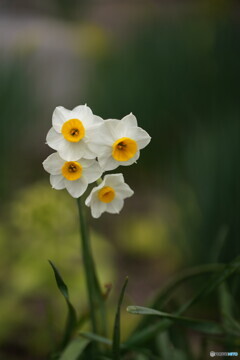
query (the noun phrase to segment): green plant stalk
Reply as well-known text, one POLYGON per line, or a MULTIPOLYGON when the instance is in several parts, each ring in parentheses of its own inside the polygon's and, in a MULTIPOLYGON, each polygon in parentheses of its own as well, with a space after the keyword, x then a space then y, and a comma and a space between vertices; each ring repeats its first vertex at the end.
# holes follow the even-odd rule
MULTIPOLYGON (((77 200, 79 212, 80 227, 81 239, 82 252, 83 256, 83 261, 86 279, 86 281, 90 311, 90 316, 92 329, 93 333, 98 334, 99 332, 99 325, 97 319, 97 310, 99 307, 102 313, 103 313, 104 302, 99 283, 97 277, 92 252, 89 235, 84 212, 82 204, 81 198, 78 198, 77 200)), ((103 322, 103 315, 102 320, 103 322)))

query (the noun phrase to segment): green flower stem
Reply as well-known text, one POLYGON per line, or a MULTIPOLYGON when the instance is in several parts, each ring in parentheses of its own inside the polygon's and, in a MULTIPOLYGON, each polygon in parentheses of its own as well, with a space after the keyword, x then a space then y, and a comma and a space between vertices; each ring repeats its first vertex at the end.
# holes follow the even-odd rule
POLYGON ((107 332, 106 327, 107 322, 106 319, 106 310, 104 294, 102 293, 100 285, 97 277, 96 270, 93 257, 88 229, 82 202, 81 198, 77 198, 79 213, 81 240, 84 267, 85 273, 89 304, 89 309, 92 328, 93 333, 98 334, 105 336, 107 332))
POLYGON ((96 301, 98 297, 97 294, 100 289, 97 279, 95 269, 92 253, 88 230, 82 203, 81 198, 78 198, 77 200, 79 212, 80 227, 81 237, 81 241, 83 257, 83 261, 85 272, 87 289, 88 293, 88 297, 90 309, 90 316, 92 328, 92 331, 97 334, 98 333, 97 318, 96 311, 97 307, 96 305, 96 301))
POLYGON ((100 176, 100 178, 96 180, 96 184, 99 185, 102 183, 103 180, 100 176))

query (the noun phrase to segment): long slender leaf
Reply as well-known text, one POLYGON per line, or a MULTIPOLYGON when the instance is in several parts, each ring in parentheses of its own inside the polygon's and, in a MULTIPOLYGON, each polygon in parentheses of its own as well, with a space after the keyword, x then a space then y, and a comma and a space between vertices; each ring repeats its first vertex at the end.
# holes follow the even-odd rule
POLYGON ((115 360, 119 360, 120 358, 120 312, 123 299, 125 291, 128 281, 128 277, 126 277, 125 281, 123 286, 119 297, 117 309, 115 319, 114 329, 113 336, 113 343, 112 347, 113 359, 115 360))
MULTIPOLYGON (((168 281, 166 285, 162 287, 156 297, 150 302, 149 307, 156 309, 160 309, 164 307, 169 300, 174 292, 178 289, 177 288, 185 282, 200 276, 208 275, 212 273, 217 273, 225 268, 224 264, 206 264, 198 266, 182 271, 180 274, 178 274, 168 281)), ((139 323, 134 331, 134 333, 146 328, 151 321, 148 317, 143 317, 139 323)))
POLYGON ((70 343, 62 354, 59 360, 77 360, 82 353, 90 342, 90 340, 86 339, 82 339, 76 338, 70 343))
POLYGON ((237 271, 240 267, 240 256, 236 258, 230 263, 225 266, 224 270, 219 273, 214 275, 202 288, 202 289, 186 303, 178 310, 178 314, 182 313, 190 307, 196 303, 200 301, 211 293, 222 283, 229 277, 237 271))
POLYGON ((61 346, 63 349, 68 342, 77 324, 77 317, 76 312, 73 306, 70 301, 69 296, 68 289, 61 276, 58 270, 52 261, 48 260, 54 272, 55 277, 58 288, 63 296, 66 302, 68 310, 67 320, 65 330, 62 341, 61 346))
POLYGON ((219 290, 220 302, 220 307, 221 315, 224 326, 225 329, 231 334, 236 336, 240 336, 240 323, 236 320, 234 312, 235 308, 236 307, 233 299, 230 293, 226 283, 224 283, 220 286, 219 290))
POLYGON ((223 328, 218 324, 214 322, 204 321, 202 320, 179 316, 171 314, 148 308, 139 306, 129 306, 127 309, 128 312, 132 314, 147 315, 154 315, 159 316, 166 319, 171 319, 183 325, 191 328, 198 331, 208 334, 213 334, 218 335, 223 334, 223 328))
POLYGON ((105 345, 110 345, 111 347, 112 343, 112 340, 106 338, 92 333, 86 332, 81 332, 79 335, 90 340, 95 341, 101 343, 105 345))
POLYGON ((157 340, 158 345, 159 345, 161 357, 162 360, 170 360, 168 359, 175 360, 189 360, 189 358, 186 352, 185 352, 181 349, 175 348, 173 344, 170 340, 170 337, 168 332, 163 332, 158 335, 157 340))
MULTIPOLYGON (((237 271, 240 269, 240 257, 238 257, 231 262, 231 263, 224 266, 223 270, 218 273, 209 280, 205 284, 200 291, 191 298, 187 303, 182 306, 176 311, 174 315, 180 315, 196 303, 201 300, 212 292, 223 282, 237 271)), ((147 340, 156 334, 167 329, 173 324, 172 320, 167 319, 153 324, 152 324, 144 328, 139 331, 132 334, 128 340, 123 344, 127 347, 131 347, 143 342, 147 340)))

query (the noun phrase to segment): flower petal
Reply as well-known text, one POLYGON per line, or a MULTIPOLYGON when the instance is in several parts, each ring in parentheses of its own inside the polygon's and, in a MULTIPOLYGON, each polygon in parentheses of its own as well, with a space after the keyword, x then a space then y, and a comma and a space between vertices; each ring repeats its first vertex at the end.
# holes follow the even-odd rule
POLYGON ((105 185, 107 185, 113 187, 118 197, 122 197, 124 199, 133 195, 134 193, 134 191, 130 188, 128 184, 125 183, 123 175, 120 173, 118 174, 112 174, 106 175, 104 179, 105 181, 105 185))
POLYGON ((99 163, 103 171, 107 171, 116 169, 120 164, 121 166, 120 162, 117 162, 112 156, 110 151, 110 154, 108 156, 104 155, 100 155, 98 158, 99 163))
POLYGON ((138 151, 133 158, 130 159, 126 161, 115 161, 119 164, 118 165, 126 166, 131 165, 137 161, 140 155, 140 152, 138 151))
POLYGON ((105 184, 103 185, 110 185, 115 187, 116 186, 124 183, 124 178, 122 173, 117 173, 119 174, 109 174, 105 175, 104 180, 105 184))
POLYGON ((63 138, 63 142, 62 140, 60 147, 58 149, 60 155, 64 160, 69 161, 75 161, 79 159, 84 156, 85 148, 86 145, 83 140, 77 143, 73 143, 69 142, 63 138))
POLYGON ((53 188, 57 190, 61 190, 65 188, 64 177, 61 175, 50 175, 50 182, 53 188))
POLYGON ((115 213, 119 213, 122 210, 124 203, 123 199, 116 197, 112 202, 107 204, 107 208, 106 211, 113 214, 115 213))
POLYGON ((91 213, 94 218, 99 218, 104 211, 105 213, 107 206, 107 204, 98 200, 94 201, 91 205, 91 213))
POLYGON ((102 170, 98 162, 94 160, 94 161, 91 166, 89 166, 83 169, 84 172, 83 173, 86 178, 89 184, 95 181, 100 178, 102 174, 102 170))
POLYGON ((62 160, 58 153, 55 152, 49 156, 48 157, 43 163, 43 166, 46 171, 52 175, 60 175, 62 172, 62 167, 64 163, 64 162, 63 158, 62 160))
POLYGON ((85 205, 89 207, 91 205, 92 199, 94 195, 97 190, 96 191, 96 187, 94 188, 93 188, 91 192, 88 197, 87 197, 85 201, 85 205))
POLYGON ((59 133, 61 132, 62 126, 66 120, 70 119, 71 117, 71 111, 61 106, 57 106, 59 107, 56 107, 53 113, 52 119, 52 123, 55 130, 59 133))
POLYGON ((116 185, 114 189, 115 189, 116 193, 124 199, 130 197, 134 194, 134 191, 125 183, 117 185, 116 185))
POLYGON ((46 142, 52 149, 56 150, 60 147, 62 142, 63 142, 64 138, 63 138, 62 134, 58 133, 52 126, 48 133, 46 138, 46 142))
POLYGON ((79 105, 72 110, 72 113, 73 117, 79 119, 83 124, 85 128, 86 128, 94 124, 94 119, 92 111, 87 105, 79 105))
POLYGON ((96 152, 91 151, 89 148, 89 146, 87 142, 85 141, 84 140, 85 145, 84 152, 84 158, 87 159, 94 159, 98 156, 94 153, 96 152))
POLYGON ((118 124, 117 127, 118 134, 119 138, 124 137, 130 137, 129 135, 129 131, 132 127, 136 128, 138 126, 136 117, 131 113, 130 114, 121 119, 118 124))
POLYGON ((129 129, 129 134, 128 136, 132 139, 136 141, 138 145, 138 148, 141 149, 147 146, 149 143, 151 139, 151 138, 147 132, 141 128, 139 127, 135 127, 137 128, 133 128, 129 129))
POLYGON ((65 186, 70 195, 75 198, 79 198, 85 191, 87 189, 88 183, 84 176, 83 176, 79 179, 74 181, 64 180, 65 186))
POLYGON ((111 152, 107 157, 106 154, 103 154, 98 157, 99 163, 103 171, 107 171, 116 169, 117 167, 121 165, 126 166, 131 165, 137 161, 140 155, 140 152, 138 151, 133 158, 132 158, 127 161, 117 161, 113 158, 111 152))
POLYGON ((99 125, 103 123, 104 121, 100 116, 94 115, 93 116, 93 122, 94 120, 93 124, 95 125, 99 125))
POLYGON ((87 130, 86 134, 86 138, 89 144, 90 149, 97 153, 101 153, 102 151, 102 147, 107 147, 105 146, 111 147, 114 142, 117 135, 116 134, 116 130, 114 130, 114 126, 116 127, 118 120, 105 120, 104 122, 95 126, 93 126, 88 129, 87 130), (114 136, 113 134, 114 131, 114 136))

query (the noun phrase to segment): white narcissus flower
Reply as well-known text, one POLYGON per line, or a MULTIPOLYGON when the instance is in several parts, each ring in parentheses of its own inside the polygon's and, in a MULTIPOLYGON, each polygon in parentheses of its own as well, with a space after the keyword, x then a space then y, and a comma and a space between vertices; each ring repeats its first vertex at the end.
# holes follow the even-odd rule
POLYGON ((97 131, 89 130, 89 147, 93 152, 97 154, 100 165, 104 171, 116 169, 120 165, 131 165, 138 159, 140 154, 139 150, 143 149, 150 142, 151 138, 147 132, 139 127, 138 126, 136 117, 132 113, 119 120, 111 119, 105 120, 97 127, 97 131))
POLYGON ((67 161, 75 161, 80 158, 92 159, 96 158, 96 154, 90 150, 86 142, 90 140, 88 134, 90 128, 93 135, 95 131, 95 126, 100 124, 104 121, 99 116, 94 115, 89 107, 85 105, 76 106, 73 110, 68 110, 61 106, 56 107, 53 113, 52 122, 53 127, 49 131, 47 135, 46 142, 49 146, 55 150, 57 150, 62 158, 67 161))
POLYGON ((99 218, 103 212, 113 213, 111 214, 119 213, 122 208, 124 204, 124 199, 125 199, 133 195, 133 190, 124 182, 124 178, 122 174, 114 174, 110 175, 105 175, 104 179, 100 185, 96 187, 95 186, 86 200, 85 204, 91 208, 91 213, 94 218, 99 218))
POLYGON ((59 190, 66 188, 70 195, 76 198, 80 197, 84 193, 87 188, 88 184, 93 182, 100 178, 102 174, 102 171, 98 163, 95 159, 90 159, 92 160, 80 158, 75 161, 66 161, 61 158, 57 152, 52 154, 43 162, 43 166, 46 171, 50 174, 50 182, 53 188, 59 190))

